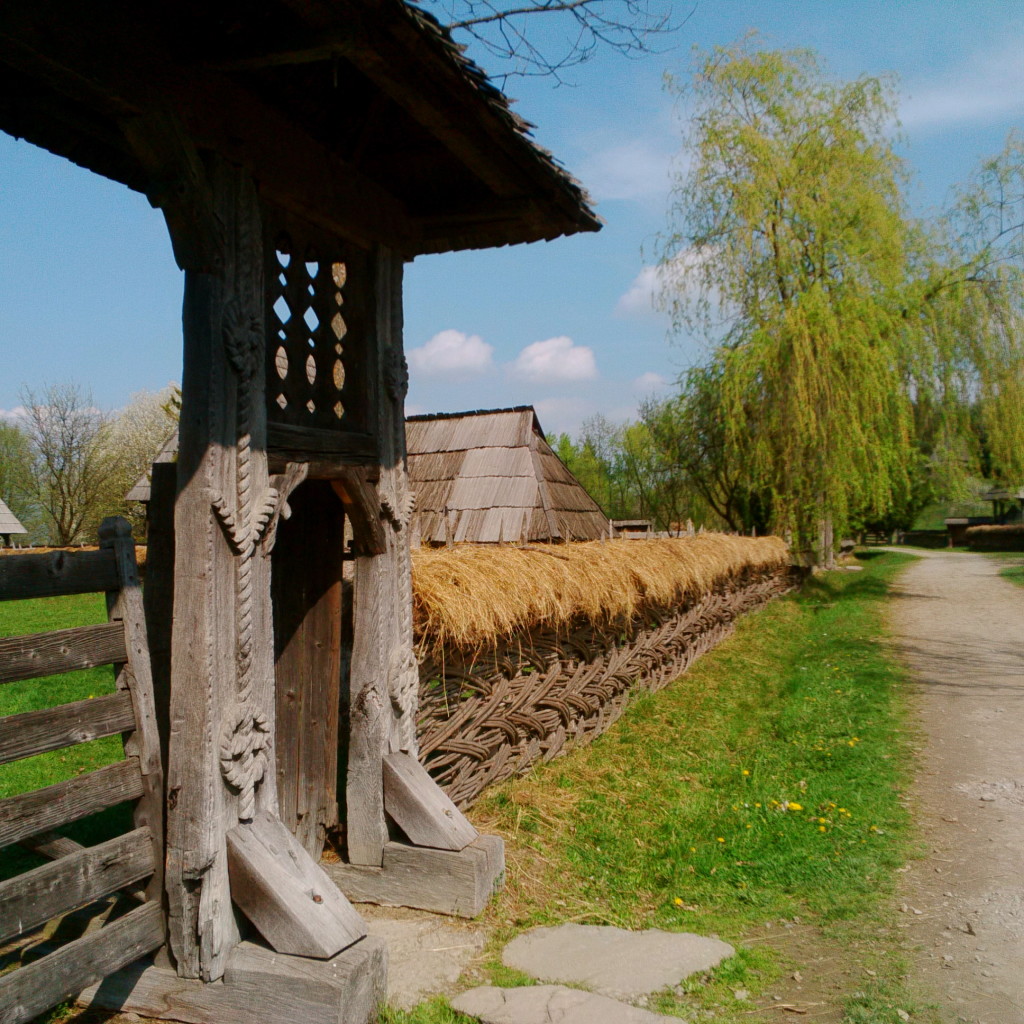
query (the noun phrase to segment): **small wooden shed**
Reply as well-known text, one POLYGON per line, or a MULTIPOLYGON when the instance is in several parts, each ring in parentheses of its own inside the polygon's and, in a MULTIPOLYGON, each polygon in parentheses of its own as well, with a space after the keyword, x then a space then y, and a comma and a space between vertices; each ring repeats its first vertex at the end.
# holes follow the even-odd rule
POLYGON ((0 499, 0 546, 10 546, 12 535, 24 535, 28 532, 2 499, 0 499))
POLYGON ((483 543, 594 540, 609 536, 609 523, 599 506, 549 446, 532 405, 502 409, 412 416, 405 421, 410 484, 416 500, 412 529, 413 543, 483 543))
POLYGON ((600 227, 578 185, 529 138, 528 127, 432 17, 405 0, 156 0, 131 6, 51 0, 10 0, 0 20, 0 128, 142 193, 164 214, 175 258, 184 272, 182 408, 177 462, 156 467, 152 482, 147 618, 166 758, 166 884, 161 897, 169 943, 157 963, 98 985, 96 1003, 179 1020, 266 1024, 281 1019, 366 1021, 381 990, 384 953, 316 860, 332 819, 344 826, 346 865, 377 900, 402 902, 401 884, 426 892, 457 885, 475 834, 416 764, 417 675, 412 640, 409 516, 403 409, 408 377, 402 338, 403 264, 422 254, 550 239, 600 227), (345 520, 354 536, 353 602, 347 621, 340 600, 345 520), (235 955, 254 927, 261 937, 255 958, 235 955), (347 759, 333 771, 340 729, 347 759))

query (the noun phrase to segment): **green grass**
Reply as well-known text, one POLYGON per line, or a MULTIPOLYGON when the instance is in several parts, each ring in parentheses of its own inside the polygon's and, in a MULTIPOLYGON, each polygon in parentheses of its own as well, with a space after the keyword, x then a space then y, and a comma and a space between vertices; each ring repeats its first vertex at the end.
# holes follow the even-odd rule
MULTIPOLYGON (((904 678, 885 641, 884 613, 888 584, 910 556, 875 552, 862 560, 864 571, 816 576, 797 594, 742 620, 735 635, 664 692, 638 698, 615 727, 589 747, 543 767, 487 796, 473 814, 480 826, 508 837, 510 870, 506 890, 490 911, 496 949, 521 929, 568 920, 719 934, 735 944, 767 924, 796 923, 856 966, 874 971, 870 987, 849 994, 848 1021, 897 1022, 899 1009, 922 1013, 902 987, 902 962, 889 910, 896 870, 913 849, 910 814, 904 805, 912 753, 901 686, 904 678)), ((760 941, 714 972, 658 999, 655 1009, 678 1016, 713 1011, 716 1021, 750 1021, 751 1003, 734 997, 740 988, 757 997, 778 982, 792 953, 760 941)), ((392 1017, 394 1024, 433 1024, 447 1017, 392 1017)))
MULTIPOLYGON (((0 799, 48 786, 119 760, 123 755, 120 737, 113 736, 13 762, 0 767, 0 799)), ((0 685, 0 717, 106 695, 114 691, 113 670, 108 666, 0 685)), ((0 638, 105 622, 107 618, 104 595, 91 594, 0 603, 0 638)), ((125 829, 128 819, 125 807, 116 807, 61 830, 76 840, 91 845, 125 829)), ((16 849, 7 849, 0 858, 0 878, 7 878, 38 864, 42 860, 16 849)))

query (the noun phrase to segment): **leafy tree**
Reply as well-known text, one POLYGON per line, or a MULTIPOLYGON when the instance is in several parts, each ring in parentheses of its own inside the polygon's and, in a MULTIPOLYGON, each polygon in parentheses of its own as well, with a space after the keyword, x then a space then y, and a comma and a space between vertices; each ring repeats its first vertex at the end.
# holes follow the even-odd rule
POLYGON ((821 524, 846 525, 854 508, 883 511, 909 486, 907 467, 914 449, 910 400, 902 387, 906 312, 904 292, 913 239, 900 194, 902 170, 885 133, 895 110, 891 86, 873 77, 842 84, 827 79, 810 52, 758 52, 749 41, 701 55, 692 86, 691 168, 675 182, 671 214, 675 228, 663 241, 663 259, 673 270, 664 300, 678 330, 699 328, 716 346, 713 364, 724 467, 742 466, 749 491, 766 497, 776 531, 792 531, 801 547, 816 544, 821 524))
POLYGON ((28 487, 31 497, 41 510, 52 541, 61 546, 86 540, 112 504, 111 479, 115 466, 109 447, 104 444, 109 419, 93 405, 91 395, 74 384, 51 384, 39 394, 29 388, 23 389, 22 398, 26 411, 24 427, 30 447, 31 471, 28 487))

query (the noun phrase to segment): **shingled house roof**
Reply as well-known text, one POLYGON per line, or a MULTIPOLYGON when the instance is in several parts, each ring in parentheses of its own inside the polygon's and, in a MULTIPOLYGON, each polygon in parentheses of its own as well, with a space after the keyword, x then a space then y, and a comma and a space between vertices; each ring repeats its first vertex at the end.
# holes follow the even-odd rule
POLYGON ((2 499, 0 499, 0 535, 21 534, 26 534, 28 531, 22 525, 2 499))
POLYGON ((412 530, 426 543, 471 542, 481 543, 597 539, 608 535, 608 521, 601 509, 547 444, 532 405, 515 408, 408 417, 406 431, 410 485, 416 495, 416 516, 412 530))

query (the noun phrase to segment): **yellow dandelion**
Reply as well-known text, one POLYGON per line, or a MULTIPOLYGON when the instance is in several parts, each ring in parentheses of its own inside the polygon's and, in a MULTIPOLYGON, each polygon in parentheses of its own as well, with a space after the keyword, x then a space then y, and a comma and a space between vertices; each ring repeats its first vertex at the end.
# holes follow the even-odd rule
POLYGON ((819 825, 818 830, 819 832, 823 833, 827 831, 825 826, 823 825, 819 825))
POLYGON ((750 776, 750 771, 746 769, 742 769, 742 775, 746 776, 750 776))
POLYGON ((673 901, 675 905, 680 907, 683 906, 683 901, 680 897, 675 897, 673 901))
POLYGON ((804 809, 802 805, 796 802, 792 802, 787 805, 789 810, 801 811, 804 809))
POLYGON ((725 841, 726 840, 722 837, 717 837, 716 841, 720 843, 724 843, 725 841))

